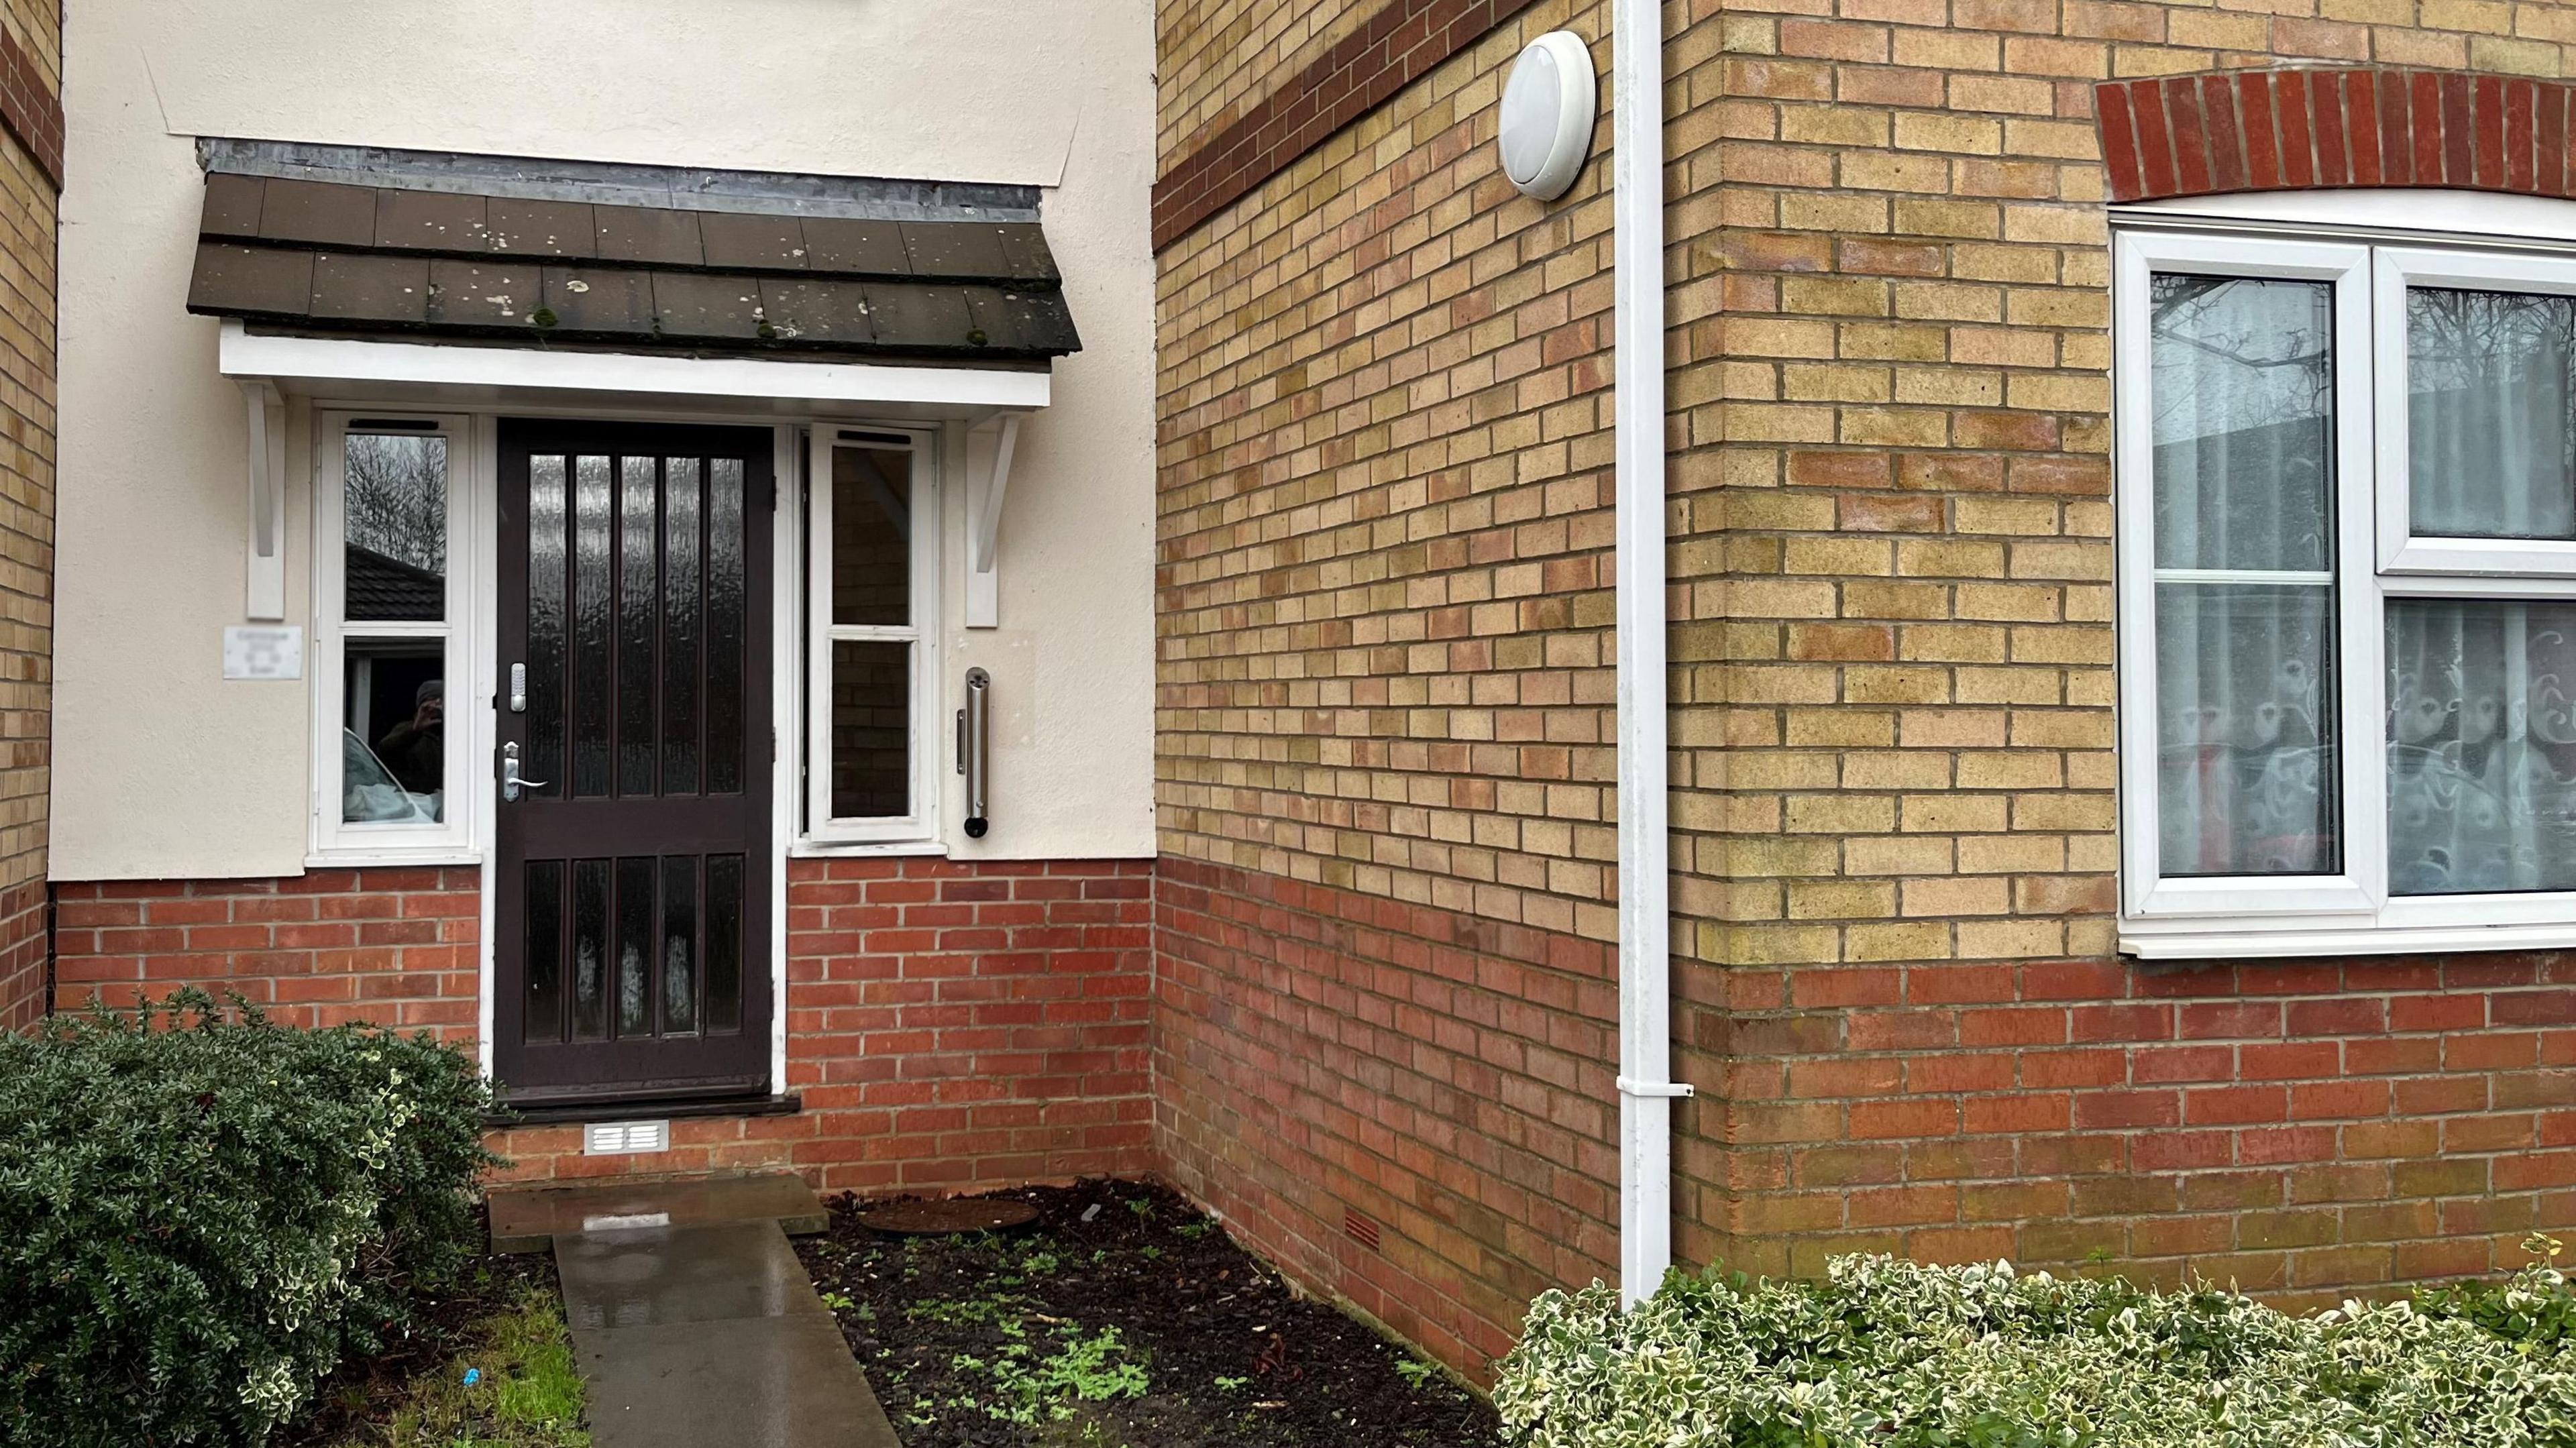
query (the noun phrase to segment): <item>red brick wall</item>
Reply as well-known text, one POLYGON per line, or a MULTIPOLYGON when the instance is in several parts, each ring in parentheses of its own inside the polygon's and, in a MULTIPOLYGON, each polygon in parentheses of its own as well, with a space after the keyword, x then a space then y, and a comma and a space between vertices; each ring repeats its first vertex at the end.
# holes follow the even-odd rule
POLYGON ((945 1193, 1087 1174, 1144 1172, 1150 1165, 1151 1085, 1147 1058, 1152 862, 1140 860, 978 863, 926 859, 796 860, 789 863, 789 1089, 802 1097, 798 1115, 675 1120, 668 1154, 584 1158, 577 1126, 533 1127, 500 1134, 495 1148, 519 1160, 509 1180, 792 1166, 825 1191, 945 1193))
POLYGON ((1816 1272, 1831 1253, 1883 1249, 1937 1261, 2003 1257, 2038 1266, 2082 1262, 2092 1253, 2168 1282, 2187 1270, 2296 1304, 2329 1301, 2351 1286, 2491 1271, 2525 1262, 2514 1246, 2530 1229, 2576 1227, 2576 956, 2553 953, 2154 966, 2108 959, 1736 971, 1730 985, 1737 1009, 1685 1012, 1698 1047, 1724 1059, 1718 1088, 1687 1104, 1685 1173, 1726 1183, 1677 1198, 1688 1254, 1764 1271, 1816 1272))
POLYGON ((317 871, 300 877, 263 880, 67 882, 58 885, 56 1008, 79 1009, 95 997, 121 1007, 189 985, 239 994, 285 1023, 314 1027, 359 1019, 468 1040, 477 1026, 480 873, 470 868, 387 868, 317 871))
POLYGON ((1616 1254, 1615 960, 1600 942, 1322 885, 1167 856, 1157 885, 1156 1148, 1178 1186, 1222 1213, 1239 1237, 1310 1288, 1345 1298, 1445 1361, 1477 1375, 1515 1339, 1529 1298, 1546 1287, 1611 1275, 1616 1254))

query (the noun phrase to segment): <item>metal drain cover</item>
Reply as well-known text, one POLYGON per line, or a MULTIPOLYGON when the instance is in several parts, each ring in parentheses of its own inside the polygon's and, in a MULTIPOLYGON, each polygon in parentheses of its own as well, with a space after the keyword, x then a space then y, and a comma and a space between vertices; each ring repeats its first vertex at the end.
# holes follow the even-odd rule
POLYGON ((900 1201, 872 1208, 858 1214, 858 1223, 872 1231, 904 1235, 938 1235, 1001 1230, 1024 1226, 1036 1220, 1039 1211, 1033 1204, 1005 1199, 961 1199, 900 1201))

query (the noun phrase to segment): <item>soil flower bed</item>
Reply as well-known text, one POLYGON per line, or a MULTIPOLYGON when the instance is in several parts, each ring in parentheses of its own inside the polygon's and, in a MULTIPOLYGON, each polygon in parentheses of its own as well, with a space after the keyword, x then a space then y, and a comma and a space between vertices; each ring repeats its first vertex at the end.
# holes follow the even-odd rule
POLYGON ((1295 1298, 1285 1284, 1176 1193, 1155 1184, 1090 1179, 1068 1188, 1026 1188, 993 1195, 1034 1205, 1040 1216, 1026 1229, 942 1237, 886 1237, 859 1225, 852 1199, 837 1201, 829 1235, 801 1240, 797 1249, 908 1448, 1216 1448, 1487 1448, 1500 1440, 1490 1407, 1328 1304, 1295 1298))
POLYGON ((582 1426, 585 1393, 572 1359, 550 1258, 531 1255, 482 1259, 469 1268, 453 1289, 423 1301, 409 1330, 380 1354, 348 1365, 319 1391, 315 1408, 305 1421, 279 1435, 280 1448, 588 1448, 590 1436, 582 1426))

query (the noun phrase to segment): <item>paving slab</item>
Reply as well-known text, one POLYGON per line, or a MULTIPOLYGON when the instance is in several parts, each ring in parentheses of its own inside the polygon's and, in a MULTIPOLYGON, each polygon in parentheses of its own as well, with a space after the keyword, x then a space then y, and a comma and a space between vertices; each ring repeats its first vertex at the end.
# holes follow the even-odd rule
POLYGON ((571 1332, 575 1360, 587 1382, 594 1448, 902 1448, 898 1438, 829 1314, 797 1313, 729 1321, 717 1332, 698 1322, 571 1332))
POLYGON ((566 1234, 556 1238, 555 1254, 568 1325, 576 1329, 625 1328, 826 1312, 798 1258, 774 1223, 760 1222, 694 1227, 654 1228, 566 1234))
POLYGON ((775 1222, 789 1235, 816 1234, 829 1228, 828 1215, 811 1189, 792 1172, 663 1181, 621 1181, 574 1187, 499 1188, 487 1194, 493 1252, 502 1254, 545 1251, 557 1234, 626 1228, 702 1226, 736 1222, 775 1222))

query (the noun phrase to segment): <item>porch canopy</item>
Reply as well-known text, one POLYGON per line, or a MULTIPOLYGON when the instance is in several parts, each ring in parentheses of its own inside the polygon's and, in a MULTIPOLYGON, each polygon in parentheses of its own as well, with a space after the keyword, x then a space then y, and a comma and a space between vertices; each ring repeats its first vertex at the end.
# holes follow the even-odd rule
POLYGON ((252 618, 274 618, 281 607, 282 398, 289 393, 465 406, 492 405, 985 423, 970 487, 970 626, 989 626, 995 532, 1019 418, 1049 404, 1052 361, 1081 349, 1033 187, 720 171, 208 138, 198 145, 207 180, 187 304, 189 312, 222 319, 219 365, 250 397, 252 618))

